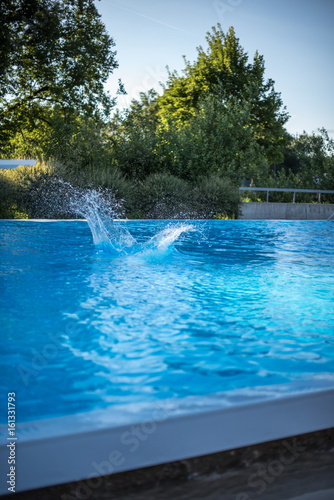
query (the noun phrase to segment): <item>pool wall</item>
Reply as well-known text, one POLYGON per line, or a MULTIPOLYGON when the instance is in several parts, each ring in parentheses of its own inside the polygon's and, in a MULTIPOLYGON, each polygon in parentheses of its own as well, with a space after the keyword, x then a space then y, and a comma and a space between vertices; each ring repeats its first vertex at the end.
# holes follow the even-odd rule
MULTIPOLYGON (((17 427, 17 472, 16 491, 22 491, 81 480, 91 480, 95 477, 102 476, 224 451, 334 427, 334 390, 331 382, 318 382, 312 381, 231 391, 217 395, 199 398, 191 397, 182 400, 160 401, 147 405, 119 408, 66 417, 23 423, 17 427)), ((1 426, 2 443, 0 453, 1 471, 8 469, 7 427, 1 426)), ((0 494, 8 493, 6 484, 2 480, 0 494)))
POLYGON ((297 203, 251 202, 242 202, 239 219, 248 220, 328 220, 334 213, 334 204, 297 203))

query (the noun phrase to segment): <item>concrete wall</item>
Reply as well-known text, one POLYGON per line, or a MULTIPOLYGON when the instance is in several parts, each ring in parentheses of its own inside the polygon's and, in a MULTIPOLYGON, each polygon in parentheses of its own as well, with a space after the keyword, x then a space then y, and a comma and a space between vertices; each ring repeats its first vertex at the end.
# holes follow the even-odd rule
POLYGON ((300 203, 294 203, 250 202, 242 202, 239 219, 250 220, 264 220, 268 219, 289 220, 326 220, 334 214, 334 204, 322 204, 300 203))

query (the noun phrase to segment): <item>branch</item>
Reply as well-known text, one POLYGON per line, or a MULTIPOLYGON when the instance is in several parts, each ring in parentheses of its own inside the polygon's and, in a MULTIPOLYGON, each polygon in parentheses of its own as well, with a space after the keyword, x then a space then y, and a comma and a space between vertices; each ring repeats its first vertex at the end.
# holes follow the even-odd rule
POLYGON ((32 100, 41 93, 49 90, 50 88, 49 86, 45 86, 31 93, 31 94, 23 99, 19 102, 10 107, 9 107, 7 111, 12 111, 19 107, 24 101, 32 100))

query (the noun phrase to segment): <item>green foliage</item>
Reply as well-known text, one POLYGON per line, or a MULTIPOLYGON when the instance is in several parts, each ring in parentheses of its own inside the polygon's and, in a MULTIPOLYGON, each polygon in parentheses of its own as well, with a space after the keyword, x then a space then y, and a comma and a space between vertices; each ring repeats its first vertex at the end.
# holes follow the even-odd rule
POLYGON ((216 175, 205 177, 198 180, 195 184, 179 178, 170 174, 161 173, 159 174, 153 174, 147 177, 144 182, 140 183, 135 190, 136 195, 132 201, 132 210, 129 214, 133 217, 164 219, 165 218, 176 218, 180 219, 197 218, 205 219, 210 218, 234 218, 238 213, 238 191, 229 179, 220 177, 216 175))
POLYGON ((191 182, 201 177, 215 174, 230 178, 236 185, 244 179, 252 179, 256 184, 268 176, 270 162, 281 160, 283 148, 287 141, 287 135, 283 126, 288 117, 279 94, 274 89, 274 81, 264 79, 265 70, 263 57, 255 53, 254 62, 250 63, 232 28, 225 35, 218 24, 207 37, 208 51, 198 47, 198 59, 192 64, 187 61, 182 77, 171 71, 162 96, 153 91, 141 95, 139 101, 133 101, 127 114, 115 116, 111 129, 114 162, 128 178, 144 180, 148 175, 159 173, 170 174, 191 182))
MULTIPOLYGON (((334 190, 334 140, 329 137, 326 129, 319 129, 317 133, 307 134, 305 132, 299 136, 288 136, 289 141, 284 153, 284 161, 278 165, 266 176, 264 175, 259 182, 253 184, 253 186, 262 186, 275 188, 334 190)), ((270 194, 270 201, 281 202, 292 202, 292 193, 276 193, 274 192, 270 194)), ((296 202, 318 202, 318 194, 296 193, 296 202)), ((243 202, 248 195, 251 199, 258 198, 265 202, 266 197, 266 193, 246 194, 245 191, 242 198, 243 202)), ((334 196, 329 194, 325 194, 321 196, 323 202, 334 202, 334 196)))
POLYGON ((136 195, 134 202, 137 212, 141 214, 145 217, 161 219, 168 218, 186 218, 189 211, 191 190, 191 186, 185 181, 170 174, 159 173, 149 175, 144 181, 137 186, 136 195))
POLYGON ((160 141, 157 148, 160 157, 165 158, 165 167, 173 174, 194 182, 199 177, 217 174, 229 177, 237 185, 245 176, 256 178, 260 176, 263 170, 267 171, 268 166, 262 148, 258 145, 254 136, 254 130, 250 123, 250 111, 247 103, 238 104, 232 101, 226 102, 221 98, 214 96, 209 96, 199 103, 198 110, 185 124, 176 125, 172 121, 159 128, 159 137, 160 141))
POLYGON ((197 218, 235 218, 238 214, 239 198, 237 189, 228 178, 223 178, 216 175, 211 175, 211 176, 200 179, 193 191, 194 207, 197 218))
POLYGON ((326 129, 320 129, 317 134, 313 133, 310 135, 304 133, 292 140, 290 148, 293 152, 297 164, 295 180, 296 186, 303 186, 303 188, 317 189, 318 188, 326 190, 334 190, 334 140, 329 137, 326 129))
MULTIPOLYGON (((159 123, 158 114, 158 92, 151 88, 147 93, 141 92, 139 100, 132 100, 129 108, 125 113, 126 124, 136 125, 137 127, 142 128, 155 129, 159 123)), ((118 125, 123 121, 120 114, 116 112, 113 122, 116 126, 116 130, 118 130, 118 125)))
POLYGON ((55 176, 61 175, 67 180, 79 185, 100 185, 112 188, 120 198, 125 196, 129 188, 128 184, 114 166, 104 121, 116 101, 104 92, 104 83, 117 64, 113 50, 114 42, 108 35, 92 0, 4 0, 0 6, 1 23, 0 36, 2 40, 0 58, 0 152, 3 157, 14 158, 30 157, 45 160, 53 159, 47 173, 42 162, 37 169, 18 170, 1 174, 2 190, 7 192, 3 205, 24 210, 32 217, 34 211, 32 195, 39 184, 45 186, 55 176))
POLYGON ((119 193, 118 196, 124 197, 128 189, 128 184, 118 169, 114 161, 107 133, 106 126, 102 123, 97 124, 96 120, 88 119, 83 120, 80 116, 72 117, 71 123, 64 123, 63 119, 55 113, 50 113, 50 119, 53 123, 53 128, 42 124, 30 133, 26 130, 17 133, 8 144, 8 149, 15 158, 38 157, 48 160, 52 158, 53 171, 65 179, 75 184, 82 185, 91 184, 97 187, 98 185, 111 188, 119 193))
POLYGON ((15 187, 9 178, 5 175, 4 171, 0 171, 0 219, 15 218, 16 210, 17 212, 17 207, 15 203, 15 187))
POLYGON ((129 109, 122 113, 117 111, 108 127, 110 144, 111 145, 114 164, 130 179, 142 180, 149 175, 161 171, 161 165, 162 161, 159 157, 156 150, 156 129, 158 124, 157 109, 157 92, 152 89, 146 94, 141 92, 139 101, 133 100, 129 109))
POLYGON ((101 119, 109 114, 114 102, 104 90, 104 83, 117 64, 112 48, 115 42, 108 35, 92 0, 3 0, 0 5, 1 26, 0 35, 1 40, 0 67, 0 149, 3 149, 12 136, 19 130, 23 133, 34 134, 37 129, 45 125, 54 127, 53 115, 61 116, 65 124, 71 124, 71 116, 80 114, 87 117, 101 119))
POLYGON ((39 163, 32 167, 22 166, 15 169, 4 170, 0 170, 0 218, 30 218, 34 216, 31 203, 29 203, 29 193, 33 186, 38 185, 44 182, 52 176, 52 171, 50 165, 43 163, 39 163))
POLYGON ((210 95, 198 102, 198 109, 186 122, 182 123, 172 117, 162 122, 155 122, 149 114, 139 113, 137 118, 133 107, 128 115, 123 118, 117 116, 118 122, 113 138, 113 156, 115 163, 128 178, 142 180, 149 175, 156 173, 168 173, 177 177, 193 182, 199 177, 214 174, 228 176, 237 184, 245 177, 256 179, 267 173, 269 167, 265 155, 264 148, 259 145, 255 137, 254 128, 250 123, 251 110, 246 102, 240 103, 233 101, 227 101, 220 95, 210 95))
MULTIPOLYGON (((264 184, 269 187, 295 188, 306 189, 334 190, 334 140, 329 137, 326 129, 319 129, 317 133, 307 134, 305 132, 299 136, 289 136, 289 141, 284 153, 284 160, 281 164, 277 166, 273 175, 263 180, 264 184)), ((312 195, 308 194, 296 194, 296 202, 308 202, 312 201, 317 202, 318 198, 316 194, 312 195)), ((291 201, 291 195, 287 195, 275 193, 269 197, 274 201, 291 201)), ((322 200, 332 202, 334 201, 333 195, 323 195, 322 200)))
POLYGON ((49 213, 45 201, 52 201, 52 197, 57 197, 57 187, 59 184, 59 179, 65 179, 76 187, 83 188, 88 187, 97 188, 101 187, 106 188, 114 195, 116 201, 122 201, 125 199, 131 199, 133 189, 133 185, 124 179, 124 178, 118 171, 113 168, 107 169, 90 169, 78 176, 73 175, 66 165, 59 162, 38 162, 35 167, 27 167, 23 166, 10 170, 0 170, 0 218, 6 218, 69 217, 63 212, 55 211, 50 209, 49 213))
POLYGON ((184 123, 194 116, 201 100, 207 95, 216 94, 216 89, 222 89, 226 100, 241 103, 246 100, 250 107, 250 124, 253 128, 258 144, 264 148, 269 162, 281 161, 281 150, 285 143, 285 135, 283 126, 288 119, 288 115, 283 105, 281 95, 274 90, 274 81, 270 79, 265 82, 265 74, 264 57, 256 53, 252 63, 248 63, 248 57, 235 34, 232 26, 225 35, 218 23, 217 28, 213 28, 207 35, 208 50, 204 51, 202 47, 198 47, 198 59, 192 64, 186 61, 186 66, 181 77, 177 72, 170 72, 163 94, 158 100, 159 108, 159 115, 163 122, 168 122, 171 117, 178 122, 184 123))
POLYGON ((129 178, 143 180, 148 175, 159 172, 160 162, 156 150, 156 137, 155 130, 144 122, 139 119, 122 123, 116 130, 111 137, 112 153, 114 164, 129 178))

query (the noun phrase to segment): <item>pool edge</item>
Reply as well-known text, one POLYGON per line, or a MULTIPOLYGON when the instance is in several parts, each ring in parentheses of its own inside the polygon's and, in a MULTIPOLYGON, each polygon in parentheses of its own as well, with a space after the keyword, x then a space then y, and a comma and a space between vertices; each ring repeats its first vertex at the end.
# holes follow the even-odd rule
MULTIPOLYGON (((299 394, 284 394, 275 399, 249 401, 244 404, 193 412, 188 411, 180 414, 155 407, 150 419, 145 416, 140 423, 138 418, 134 418, 132 423, 119 424, 94 430, 84 430, 76 433, 50 436, 44 435, 39 439, 33 438, 37 431, 29 437, 29 433, 18 443, 17 474, 16 491, 23 491, 92 478, 98 476, 123 472, 225 451, 327 429, 334 427, 334 388, 325 387, 324 389, 309 390, 299 394)), ((1 463, 8 453, 5 444, 1 449, 1 463)), ((7 494, 7 489, 2 485, 0 494, 7 494)), ((43 420, 40 424, 43 428, 43 420)))

